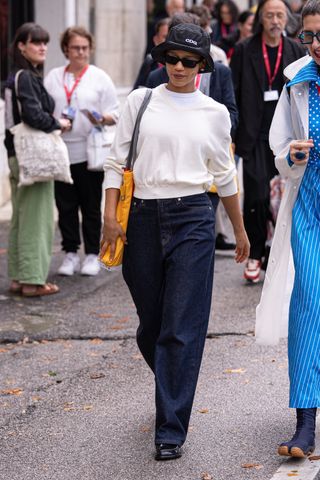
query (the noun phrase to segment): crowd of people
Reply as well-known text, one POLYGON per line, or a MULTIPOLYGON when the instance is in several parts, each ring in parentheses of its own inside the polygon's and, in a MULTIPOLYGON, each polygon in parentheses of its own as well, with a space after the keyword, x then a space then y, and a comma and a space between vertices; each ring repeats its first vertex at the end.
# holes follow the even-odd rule
POLYGON ((297 409, 297 430, 293 438, 279 447, 279 455, 305 456, 314 450, 315 416, 320 394, 318 386, 320 336, 319 271, 319 186, 320 2, 316 0, 260 0, 253 9, 240 12, 234 0, 204 0, 187 11, 183 0, 166 0, 165 11, 156 11, 152 2, 148 2, 149 17, 146 55, 120 116, 115 86, 106 73, 89 62, 95 41, 89 31, 79 26, 69 27, 61 36, 61 48, 68 64, 51 70, 43 80, 43 68, 49 40, 48 31, 33 23, 23 24, 16 33, 12 50, 13 68, 7 82, 6 95, 7 120, 6 143, 9 160, 13 210, 8 247, 8 272, 11 292, 27 297, 50 295, 58 292, 60 287, 47 281, 54 233, 53 207, 55 197, 64 258, 58 270, 59 275, 97 275, 100 269, 99 254, 109 248, 113 255, 118 236, 124 240, 123 275, 136 306, 139 319, 137 342, 142 354, 155 376, 156 394, 156 460, 168 460, 180 457, 186 436, 205 340, 211 303, 215 247, 235 251, 236 262, 245 262, 244 280, 255 285, 262 279, 262 270, 268 270, 257 318, 257 337, 260 342, 274 342, 286 329, 274 322, 284 310, 285 288, 292 249, 295 273, 289 313, 290 406, 297 409), (49 181, 19 187, 19 168, 10 127, 21 122, 44 132, 60 131, 69 155, 72 184, 49 181), (134 172, 135 189, 126 233, 116 219, 119 191, 136 120, 149 88, 148 104, 141 120, 134 172), (93 128, 103 129, 117 124, 115 138, 101 171, 89 170, 87 144, 93 128), (241 157, 243 174, 243 211, 241 215, 237 167, 241 157), (103 226, 101 219, 102 185, 105 178, 106 191, 103 226), (225 211, 233 227, 234 241, 226 234, 225 211), (84 244, 85 260, 80 263, 81 232, 84 244), (276 291, 279 301, 272 298, 276 291))

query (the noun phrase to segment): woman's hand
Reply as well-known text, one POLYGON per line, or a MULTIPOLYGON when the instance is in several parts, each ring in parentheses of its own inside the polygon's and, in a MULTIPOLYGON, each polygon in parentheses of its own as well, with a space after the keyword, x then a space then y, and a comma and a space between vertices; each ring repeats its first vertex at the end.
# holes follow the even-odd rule
POLYGON ((110 260, 112 261, 115 254, 116 242, 119 236, 126 245, 127 243, 127 239, 125 234, 121 226, 118 221, 114 218, 109 219, 105 218, 103 227, 102 232, 102 236, 100 244, 100 259, 104 256, 109 245, 110 247, 110 260))
POLYGON ((58 121, 60 124, 60 125, 62 132, 69 131, 71 130, 71 125, 72 127, 70 120, 65 118, 62 118, 58 119, 58 121))
POLYGON ((235 256, 235 260, 237 263, 241 263, 245 261, 249 256, 250 248, 250 244, 245 230, 244 228, 237 232, 233 232, 235 233, 236 245, 235 256))
POLYGON ((290 147, 290 158, 293 163, 299 165, 304 165, 308 162, 309 158, 310 148, 314 148, 314 144, 312 139, 308 139, 310 140, 295 140, 291 142, 290 147), (299 158, 299 156, 304 158, 299 158), (297 153, 297 158, 296 156, 297 153))

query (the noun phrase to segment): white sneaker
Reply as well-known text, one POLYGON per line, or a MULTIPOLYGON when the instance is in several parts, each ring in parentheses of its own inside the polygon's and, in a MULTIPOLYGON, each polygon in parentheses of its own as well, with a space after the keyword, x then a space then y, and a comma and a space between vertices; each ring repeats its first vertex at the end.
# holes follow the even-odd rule
POLYGON ((84 275, 93 276, 98 274, 100 270, 100 264, 97 255, 93 254, 87 254, 81 268, 81 274, 84 275))
POLYGON ((61 275, 68 276, 72 276, 74 273, 79 272, 80 268, 80 259, 77 253, 71 252, 66 253, 66 254, 62 263, 58 270, 58 274, 61 275))

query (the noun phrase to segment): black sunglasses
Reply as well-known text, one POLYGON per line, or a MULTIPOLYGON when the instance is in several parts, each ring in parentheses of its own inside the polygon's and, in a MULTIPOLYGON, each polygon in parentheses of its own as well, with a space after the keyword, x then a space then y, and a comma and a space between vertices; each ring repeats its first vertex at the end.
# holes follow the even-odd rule
POLYGON ((165 54, 165 63, 172 64, 170 65, 175 65, 180 61, 185 68, 195 68, 197 64, 201 63, 202 61, 202 59, 198 60, 194 60, 189 58, 181 58, 176 56, 168 55, 170 54, 165 54))
POLYGON ((298 35, 299 41, 300 39, 301 44, 312 44, 315 37, 320 44, 320 31, 316 33, 314 33, 311 31, 303 31, 298 35))

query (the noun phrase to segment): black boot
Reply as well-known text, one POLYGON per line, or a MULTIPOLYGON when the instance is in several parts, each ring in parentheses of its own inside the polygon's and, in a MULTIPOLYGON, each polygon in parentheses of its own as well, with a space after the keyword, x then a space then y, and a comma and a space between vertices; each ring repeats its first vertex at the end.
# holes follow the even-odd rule
POLYGON ((312 453, 315 448, 315 434, 316 416, 317 408, 296 408, 297 422, 296 431, 293 437, 290 441, 282 443, 279 447, 278 450, 279 455, 282 455, 296 457, 304 457, 312 453))

